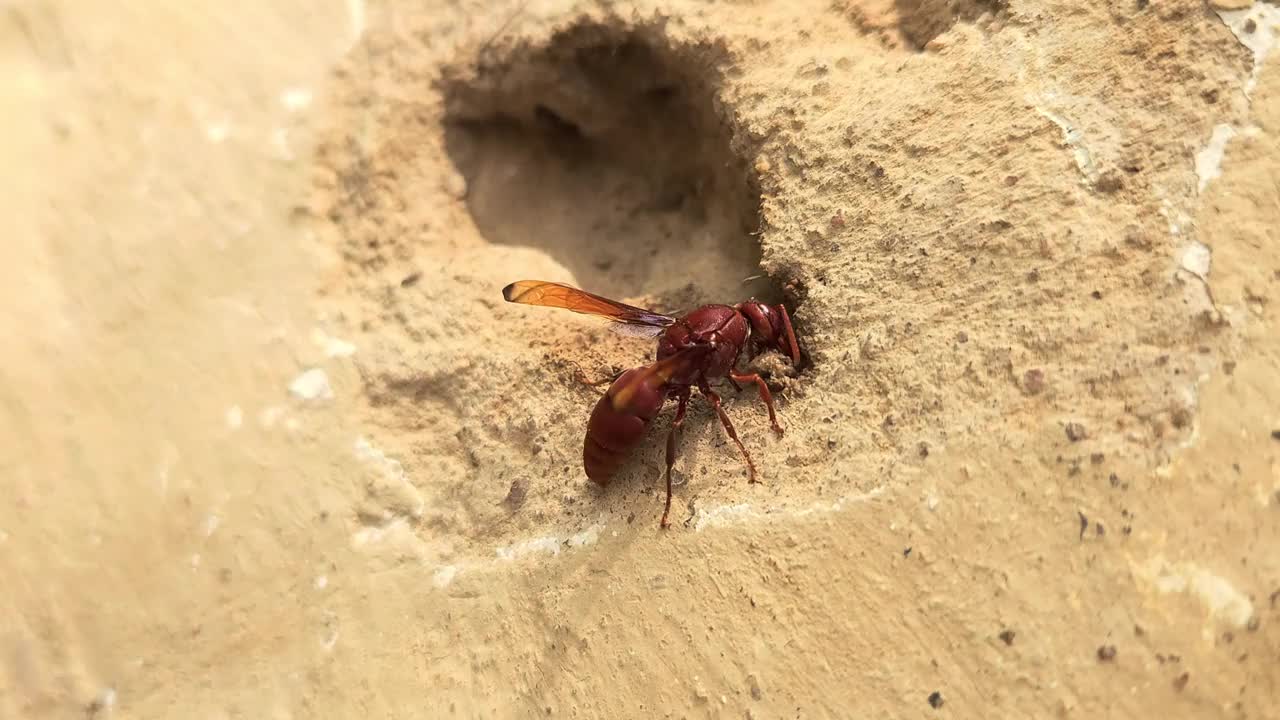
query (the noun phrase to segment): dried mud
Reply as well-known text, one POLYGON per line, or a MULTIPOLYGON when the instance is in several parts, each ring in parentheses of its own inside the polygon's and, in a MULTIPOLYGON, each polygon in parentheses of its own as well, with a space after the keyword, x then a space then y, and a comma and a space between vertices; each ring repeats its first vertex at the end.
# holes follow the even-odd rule
POLYGON ((1269 717, 1280 702, 1275 663, 1280 583, 1277 290, 1280 85, 1268 54, 1280 22, 1276 8, 1178 0, 1091 5, 1050 0, 582 4, 547 2, 193 7, 154 12, 145 4, 17 3, 5 19, 4 156, 24 171, 5 195, 15 225, 3 325, 17 341, 0 384, 9 502, 0 507, 1 716, 616 717, 1269 717), (522 277, 562 281, 667 312, 755 296, 790 308, 808 363, 800 372, 768 356, 786 435, 775 438, 756 392, 725 390, 727 409, 762 472, 754 485, 707 403, 695 400, 683 431, 672 529, 659 531, 668 410, 607 489, 588 484, 581 470, 582 430, 599 390, 580 383, 650 361, 653 341, 618 336, 594 318, 503 303, 499 289, 522 277))

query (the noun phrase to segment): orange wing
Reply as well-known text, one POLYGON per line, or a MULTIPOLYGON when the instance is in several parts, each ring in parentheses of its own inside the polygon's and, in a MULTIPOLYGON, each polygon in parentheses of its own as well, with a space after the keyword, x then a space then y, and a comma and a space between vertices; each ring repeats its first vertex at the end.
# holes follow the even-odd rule
POLYGON ((616 322, 628 324, 664 328, 674 323, 674 318, 606 298, 563 284, 544 281, 524 280, 510 284, 503 289, 503 297, 507 302, 562 308, 579 313, 606 317, 616 322))

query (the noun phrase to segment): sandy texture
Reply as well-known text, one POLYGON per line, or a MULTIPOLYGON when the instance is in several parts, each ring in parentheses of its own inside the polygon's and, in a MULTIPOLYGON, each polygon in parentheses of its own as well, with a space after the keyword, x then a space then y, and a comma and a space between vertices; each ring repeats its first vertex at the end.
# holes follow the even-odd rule
POLYGON ((0 377, 0 717, 1275 717, 1280 708, 1280 322, 1273 302, 1280 292, 1280 78, 1270 57, 1280 14, 1271 3, 945 0, 584 4, 553 0, 489 3, 124 3, 15 1, 0 8, 0 152, 9 264, 0 266, 0 330, 11 340, 0 377), (521 277, 565 281, 665 312, 756 296, 789 305, 810 366, 799 372, 767 355, 786 436, 774 438, 756 392, 725 389, 729 414, 762 470, 754 486, 708 405, 695 399, 683 435, 672 529, 658 530, 666 414, 608 489, 592 487, 581 472, 582 430, 599 390, 581 385, 650 359, 653 341, 616 336, 592 318, 502 303, 500 287, 521 277))

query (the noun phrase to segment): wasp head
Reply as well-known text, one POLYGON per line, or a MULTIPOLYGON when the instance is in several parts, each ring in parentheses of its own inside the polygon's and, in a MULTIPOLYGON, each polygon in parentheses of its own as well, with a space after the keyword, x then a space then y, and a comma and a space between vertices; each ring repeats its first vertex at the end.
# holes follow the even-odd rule
POLYGON ((753 341, 759 347, 776 350, 790 358, 795 366, 799 367, 801 359, 796 337, 788 313, 782 304, 770 306, 753 299, 739 304, 737 308, 747 319, 751 325, 753 341))

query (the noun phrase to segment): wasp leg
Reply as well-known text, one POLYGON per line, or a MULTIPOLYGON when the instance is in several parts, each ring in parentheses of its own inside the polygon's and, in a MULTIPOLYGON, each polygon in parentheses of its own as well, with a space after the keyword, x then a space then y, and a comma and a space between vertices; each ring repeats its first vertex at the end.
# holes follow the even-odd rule
POLYGON ((796 369, 800 369, 802 359, 793 327, 788 313, 784 305, 780 304, 774 306, 782 319, 784 328, 783 335, 787 343, 787 353, 791 358, 796 369))
POLYGON ((709 386, 704 379, 699 386, 701 393, 710 401, 726 431, 741 451, 748 467, 748 483, 755 483, 755 467, 750 455, 738 436, 727 414, 722 407, 720 398, 709 386))
POLYGON ((610 377, 595 381, 588 380, 580 368, 577 368, 575 372, 575 379, 582 384, 587 386, 596 387, 603 385, 610 384, 617 380, 617 378, 621 376, 622 372, 617 373, 610 377))
POLYGON ((736 392, 741 392, 742 388, 736 381, 735 383, 735 377, 732 377, 737 374, 732 372, 731 373, 730 377, 726 378, 730 384, 734 387, 736 392))
POLYGON ((676 414, 667 439, 666 495, 665 507, 660 526, 666 529, 669 525, 668 519, 672 498, 672 469, 676 455, 677 439, 677 434, 684 422, 687 405, 690 395, 690 389, 684 388, 677 397, 678 401, 676 414))
POLYGON ((780 437, 783 435, 783 430, 777 421, 773 399, 770 391, 764 379, 758 374, 740 374, 735 371, 731 371, 730 378, 744 383, 753 382, 757 385, 761 397, 765 403, 767 408, 773 431, 780 437))

